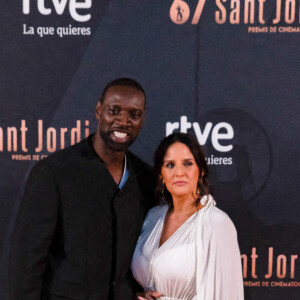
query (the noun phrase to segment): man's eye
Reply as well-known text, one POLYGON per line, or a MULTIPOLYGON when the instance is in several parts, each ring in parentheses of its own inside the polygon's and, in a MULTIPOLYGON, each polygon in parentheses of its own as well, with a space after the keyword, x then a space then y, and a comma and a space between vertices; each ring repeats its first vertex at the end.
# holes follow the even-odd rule
POLYGON ((133 119, 137 119, 141 117, 141 113, 137 112, 133 112, 132 111, 131 116, 133 119))
POLYGON ((110 113, 114 115, 115 115, 119 113, 119 110, 117 109, 110 109, 110 113))

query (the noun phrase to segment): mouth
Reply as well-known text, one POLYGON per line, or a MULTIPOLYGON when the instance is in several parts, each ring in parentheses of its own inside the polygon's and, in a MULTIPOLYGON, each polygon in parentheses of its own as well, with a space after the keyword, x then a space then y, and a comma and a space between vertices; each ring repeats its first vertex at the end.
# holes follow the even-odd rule
POLYGON ((118 143, 124 143, 128 141, 129 139, 129 133, 121 131, 115 130, 111 132, 111 136, 114 141, 118 143))
POLYGON ((113 131, 113 134, 118 138, 124 138, 128 136, 128 134, 124 132, 117 131, 113 131))
POLYGON ((188 183, 185 181, 176 181, 172 183, 174 184, 173 185, 179 186, 183 186, 188 183))

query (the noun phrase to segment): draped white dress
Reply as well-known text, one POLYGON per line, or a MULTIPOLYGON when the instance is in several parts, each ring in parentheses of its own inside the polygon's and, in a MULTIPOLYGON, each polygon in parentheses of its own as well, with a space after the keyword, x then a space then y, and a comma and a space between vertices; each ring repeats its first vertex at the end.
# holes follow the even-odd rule
POLYGON ((240 255, 235 227, 227 214, 215 207, 215 202, 210 195, 206 200, 206 205, 187 220, 177 230, 164 244, 159 247, 160 240, 168 205, 158 206, 150 210, 145 220, 134 254, 131 267, 134 277, 143 287, 145 291, 158 291, 164 295, 158 299, 165 300, 244 300, 243 287, 240 255))

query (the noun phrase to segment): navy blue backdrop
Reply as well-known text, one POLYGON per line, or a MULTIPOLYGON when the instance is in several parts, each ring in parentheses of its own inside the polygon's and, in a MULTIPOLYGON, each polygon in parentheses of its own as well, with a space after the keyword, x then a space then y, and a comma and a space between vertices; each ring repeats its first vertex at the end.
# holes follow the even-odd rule
POLYGON ((174 130, 193 133, 204 147, 212 173, 211 181, 214 188, 217 205, 228 213, 236 225, 241 249, 246 300, 300 299, 299 184, 299 168, 295 162, 299 153, 299 130, 300 58, 300 0, 185 0, 165 0, 89 1, 19 0, 3 4, 0 14, 0 58, 1 62, 0 83, 0 158, 1 162, 0 177, 0 211, 1 299, 6 299, 6 270, 11 231, 27 174, 34 163, 53 152, 79 140, 95 130, 94 108, 105 84, 118 77, 133 77, 146 89, 148 103, 146 124, 132 150, 147 162, 152 163, 152 155, 160 139, 174 130))

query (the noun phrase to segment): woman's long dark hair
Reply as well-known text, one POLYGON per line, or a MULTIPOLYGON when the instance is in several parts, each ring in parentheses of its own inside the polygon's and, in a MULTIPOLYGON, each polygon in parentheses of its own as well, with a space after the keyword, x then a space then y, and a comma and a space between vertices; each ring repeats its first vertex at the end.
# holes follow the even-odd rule
POLYGON ((173 202, 172 197, 170 193, 163 182, 161 176, 161 169, 163 165, 165 155, 169 147, 174 143, 179 142, 187 146, 193 155, 197 165, 199 169, 199 175, 197 187, 197 191, 199 191, 198 198, 196 202, 197 206, 202 196, 210 194, 212 195, 213 193, 212 189, 207 179, 209 172, 205 157, 201 147, 196 139, 192 135, 183 133, 173 133, 162 140, 159 145, 155 153, 154 158, 154 171, 157 177, 157 183, 155 191, 156 198, 159 204, 167 203, 171 209, 173 206, 173 202))

